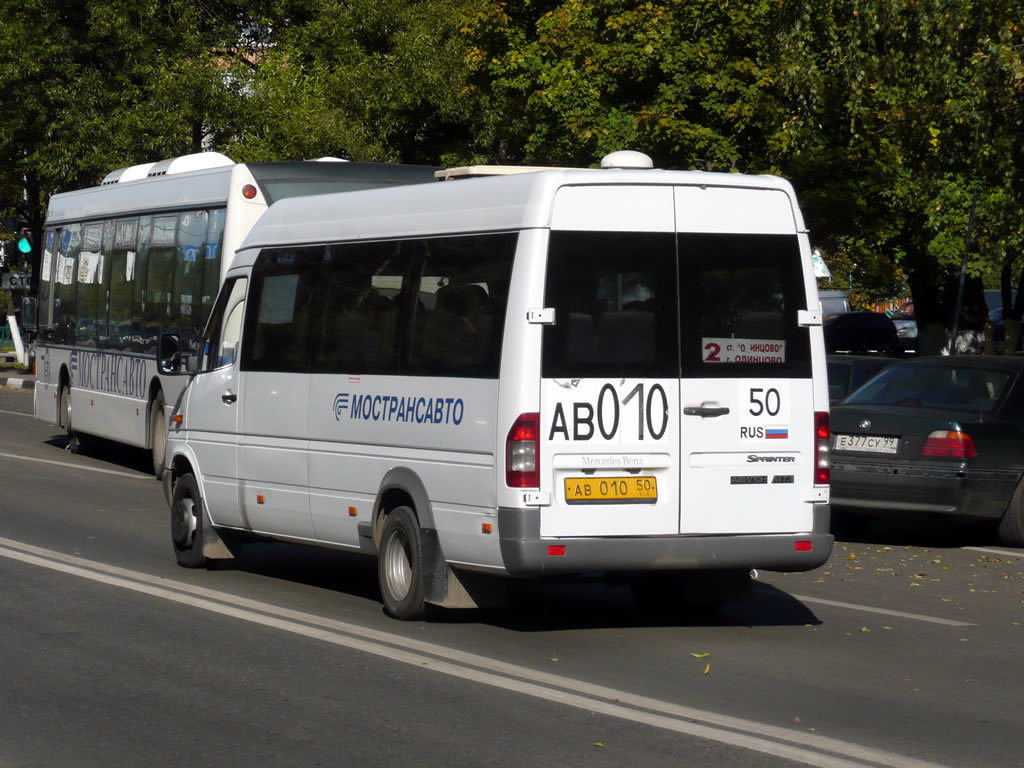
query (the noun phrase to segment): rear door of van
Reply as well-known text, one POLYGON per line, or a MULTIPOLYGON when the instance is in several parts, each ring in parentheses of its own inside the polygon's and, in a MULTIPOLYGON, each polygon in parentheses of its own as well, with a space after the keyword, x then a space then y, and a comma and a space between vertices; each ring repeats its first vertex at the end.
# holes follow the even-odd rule
POLYGON ((813 476, 814 416, 809 330, 799 322, 806 317, 808 287, 790 198, 781 191, 718 187, 596 186, 564 187, 556 196, 550 235, 544 305, 555 309, 555 323, 544 330, 540 427, 541 488, 550 492, 550 504, 541 508, 541 536, 554 537, 793 532, 810 530, 813 476))

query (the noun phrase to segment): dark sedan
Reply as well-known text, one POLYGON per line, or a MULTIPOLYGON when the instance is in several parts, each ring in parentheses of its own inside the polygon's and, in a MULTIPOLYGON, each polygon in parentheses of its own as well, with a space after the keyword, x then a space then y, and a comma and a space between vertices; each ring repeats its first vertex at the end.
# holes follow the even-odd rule
POLYGON ((888 367, 831 411, 832 453, 831 502, 838 515, 845 511, 891 514, 903 512, 937 513, 998 521, 999 536, 1007 545, 1024 546, 1024 376, 1024 357, 960 356, 908 360, 888 367))
POLYGON ((827 353, 852 353, 856 354, 871 353, 893 354, 899 352, 901 348, 896 328, 892 320, 883 314, 866 311, 859 311, 828 316, 823 319, 823 331, 827 353))

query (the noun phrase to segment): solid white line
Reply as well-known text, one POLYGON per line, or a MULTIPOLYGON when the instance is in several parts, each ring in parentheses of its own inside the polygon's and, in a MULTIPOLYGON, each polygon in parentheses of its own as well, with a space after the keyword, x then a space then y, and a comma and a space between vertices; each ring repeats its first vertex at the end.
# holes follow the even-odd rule
POLYGON ((977 626, 972 623, 882 608, 826 599, 803 595, 792 594, 791 596, 803 602, 812 603, 883 615, 892 616, 913 620, 955 627, 964 627, 977 626))
POLYGON ((1006 556, 1018 558, 1024 557, 1024 550, 1019 550, 1015 551, 984 547, 965 546, 960 549, 962 549, 1000 556, 1006 556))
POLYGON ((865 764, 901 768, 935 768, 935 764, 847 742, 709 712, 599 686, 356 625, 289 610, 277 606, 53 552, 0 537, 0 556, 9 558, 334 644, 486 685, 683 734, 827 768, 864 768, 865 764))
POLYGON ((0 414, 14 415, 26 417, 33 418, 33 414, 28 413, 5 410, 0 409, 0 414))
POLYGON ((17 455, 4 452, 0 452, 0 457, 18 460, 48 464, 66 468, 108 474, 135 479, 152 479, 149 475, 141 473, 132 473, 74 464, 53 460, 31 457, 17 455))

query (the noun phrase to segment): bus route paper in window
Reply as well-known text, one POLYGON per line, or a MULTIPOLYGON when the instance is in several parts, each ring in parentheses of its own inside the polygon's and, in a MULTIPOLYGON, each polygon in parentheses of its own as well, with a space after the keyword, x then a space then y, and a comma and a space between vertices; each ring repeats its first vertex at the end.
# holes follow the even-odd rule
POLYGON ((702 360, 706 363, 763 364, 777 364, 786 362, 786 340, 738 338, 717 338, 703 337, 702 342, 702 360))

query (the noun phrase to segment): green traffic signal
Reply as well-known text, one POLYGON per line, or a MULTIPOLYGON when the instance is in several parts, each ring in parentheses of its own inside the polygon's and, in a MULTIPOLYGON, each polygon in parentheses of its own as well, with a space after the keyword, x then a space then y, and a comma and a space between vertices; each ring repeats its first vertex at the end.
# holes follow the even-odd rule
POLYGON ((31 253, 32 249, 31 233, 26 227, 20 230, 17 241, 18 250, 23 254, 27 254, 31 253))

